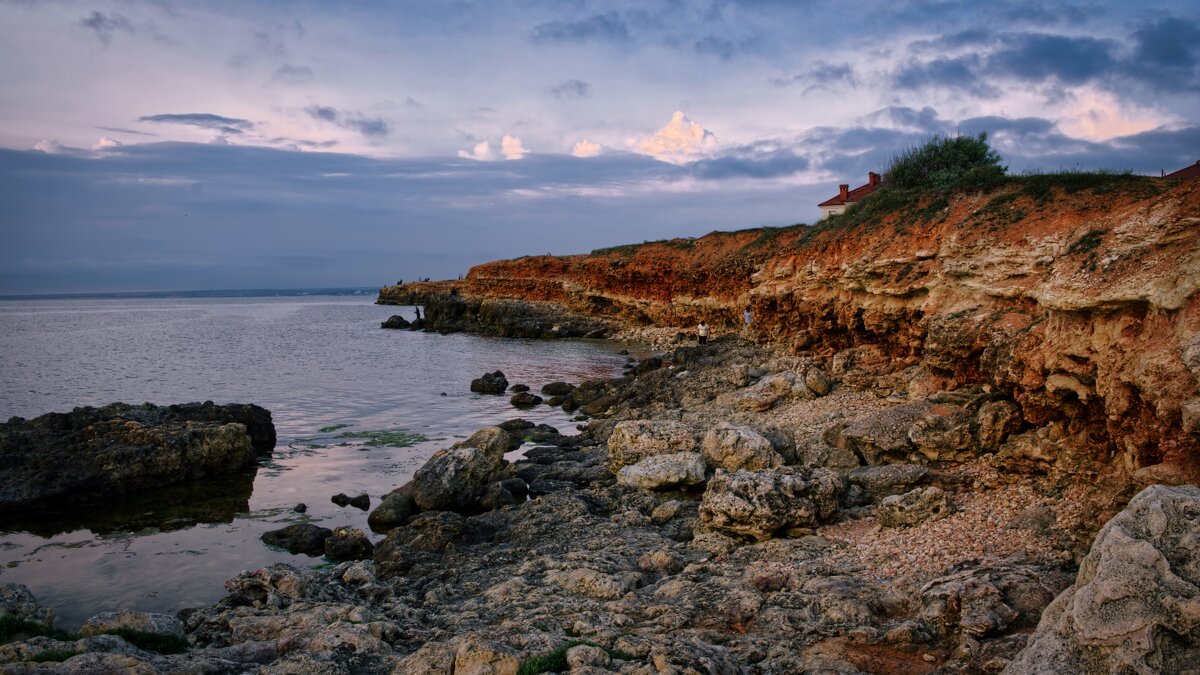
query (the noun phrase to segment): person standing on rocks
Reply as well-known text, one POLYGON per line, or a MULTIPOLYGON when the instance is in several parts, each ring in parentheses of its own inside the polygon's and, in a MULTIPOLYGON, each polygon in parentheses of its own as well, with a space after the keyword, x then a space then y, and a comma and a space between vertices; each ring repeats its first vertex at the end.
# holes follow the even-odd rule
POLYGON ((697 327, 698 343, 700 345, 706 345, 709 334, 709 326, 702 320, 697 327))
POLYGON ((752 316, 750 307, 746 307, 743 312, 743 323, 744 329, 748 330, 752 321, 752 316))
POLYGON ((416 314, 415 319, 417 320, 421 320, 421 311, 419 307, 415 307, 415 312, 416 314))

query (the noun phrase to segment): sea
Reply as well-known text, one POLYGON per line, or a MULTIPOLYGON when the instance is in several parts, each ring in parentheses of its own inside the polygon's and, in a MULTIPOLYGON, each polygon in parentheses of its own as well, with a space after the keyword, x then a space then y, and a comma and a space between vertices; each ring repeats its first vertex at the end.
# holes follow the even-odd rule
POLYGON ((519 417, 573 434, 579 422, 558 408, 514 409, 506 397, 470 393, 469 381, 495 369, 537 391, 547 383, 619 376, 632 345, 586 340, 541 341, 380 329, 380 323, 394 313, 413 319, 416 308, 375 305, 376 289, 315 289, 309 290, 0 298, 0 421, 116 402, 167 404, 200 401, 255 403, 271 411, 279 440, 274 453, 246 472, 101 502, 67 515, 0 516, 0 583, 24 583, 56 616, 56 626, 72 631, 97 612, 125 609, 166 613, 214 602, 224 595, 223 582, 243 571, 282 561, 302 569, 329 566, 329 561, 270 548, 259 539, 262 533, 297 522, 367 529, 367 511, 334 505, 331 496, 369 494, 374 507, 383 495, 406 482, 429 456, 478 429, 519 417), (301 502, 308 507, 303 515, 292 509, 301 502))

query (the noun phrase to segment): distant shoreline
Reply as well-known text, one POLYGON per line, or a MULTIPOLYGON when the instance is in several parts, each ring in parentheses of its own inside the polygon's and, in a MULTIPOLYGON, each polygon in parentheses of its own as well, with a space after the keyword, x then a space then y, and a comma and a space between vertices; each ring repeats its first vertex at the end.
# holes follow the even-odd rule
POLYGON ((0 301, 77 299, 149 299, 172 298, 221 298, 266 297, 341 296, 365 295, 374 297, 379 291, 379 286, 368 287, 324 288, 256 289, 157 291, 105 292, 43 293, 0 295, 0 301))

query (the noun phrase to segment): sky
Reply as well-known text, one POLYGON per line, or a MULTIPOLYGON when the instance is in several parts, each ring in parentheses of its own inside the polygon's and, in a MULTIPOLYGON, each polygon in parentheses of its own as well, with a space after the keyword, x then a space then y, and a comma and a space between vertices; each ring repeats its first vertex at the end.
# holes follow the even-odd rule
POLYGON ((454 278, 480 262, 531 254, 574 254, 608 246, 753 227, 813 223, 840 183, 860 185, 895 154, 937 135, 986 132, 1011 172, 1105 169, 1157 175, 1200 161, 1200 5, 1193 1, 1093 2, 819 2, 807 0, 516 0, 381 2, 294 0, 0 0, 0 293, 369 286, 419 278, 454 278))

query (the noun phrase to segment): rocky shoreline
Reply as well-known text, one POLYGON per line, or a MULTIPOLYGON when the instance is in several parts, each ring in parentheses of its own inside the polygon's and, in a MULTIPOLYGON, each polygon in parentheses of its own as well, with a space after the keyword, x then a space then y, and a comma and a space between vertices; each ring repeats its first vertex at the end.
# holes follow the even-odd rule
MULTIPOLYGON (((370 517, 381 538, 328 569, 302 571, 282 564, 246 572, 227 582, 224 600, 171 617, 128 614, 105 623, 186 637, 190 648, 182 654, 155 653, 114 634, 30 637, 0 646, 0 672, 516 673, 1079 672, 1187 670, 1200 656, 1200 543, 1200 489, 1124 483, 1115 491, 1097 491, 1091 462, 1039 454, 1038 429, 1021 420, 1019 403, 983 384, 939 390, 926 372, 855 347, 819 357, 789 355, 729 335, 705 347, 683 346, 630 367, 622 378, 574 384, 549 399, 588 413, 577 435, 515 421, 487 429, 435 455, 407 485, 386 496, 370 517), (70 655, 53 663, 30 660, 45 653, 70 655), (521 458, 504 456, 525 443, 521 458)), ((0 614, 42 622, 47 616, 28 593, 9 585, 0 596, 0 614)))

